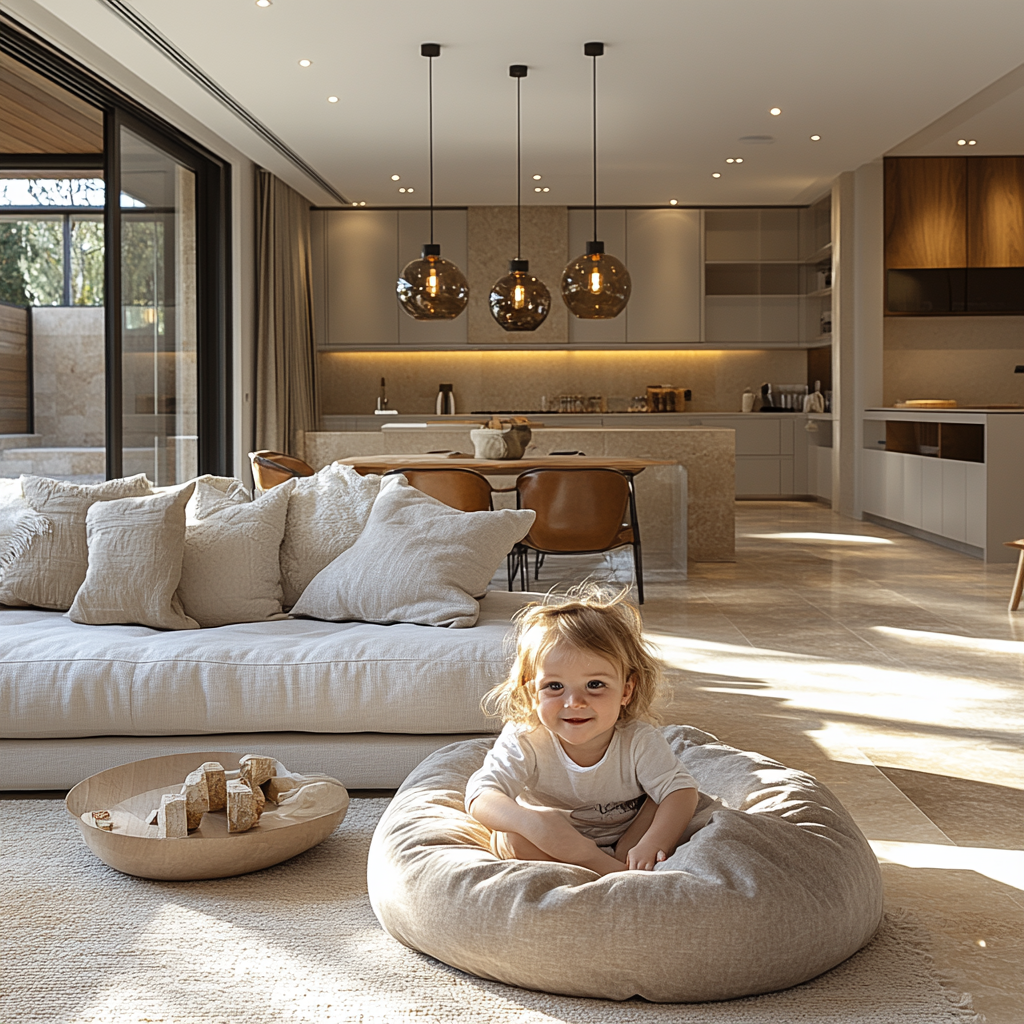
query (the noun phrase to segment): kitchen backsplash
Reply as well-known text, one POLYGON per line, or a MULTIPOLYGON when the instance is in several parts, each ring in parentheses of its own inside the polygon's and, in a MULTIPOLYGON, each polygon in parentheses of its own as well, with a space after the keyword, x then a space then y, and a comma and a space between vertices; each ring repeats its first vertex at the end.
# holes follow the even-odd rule
POLYGON ((749 384, 756 390, 764 381, 799 384, 807 381, 807 351, 794 350, 750 351, 561 351, 511 351, 360 353, 324 352, 319 355, 321 402, 324 415, 369 414, 375 406, 381 376, 387 379, 389 406, 403 413, 433 413, 439 383, 453 383, 457 413, 479 410, 539 410, 542 395, 550 402, 562 392, 625 399, 644 393, 647 384, 668 384, 691 389, 693 397, 686 410, 698 412, 741 411, 741 394, 749 384))

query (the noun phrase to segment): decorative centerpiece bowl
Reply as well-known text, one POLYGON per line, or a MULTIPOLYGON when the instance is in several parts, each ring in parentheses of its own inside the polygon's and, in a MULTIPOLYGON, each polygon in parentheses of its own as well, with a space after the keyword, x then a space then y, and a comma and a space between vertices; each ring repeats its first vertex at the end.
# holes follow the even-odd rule
POLYGON ((487 427, 472 429, 470 434, 474 447, 474 457, 479 459, 498 460, 510 460, 522 458, 532 437, 532 430, 528 425, 513 422, 506 430, 505 425, 495 426, 493 421, 487 427))
POLYGON ((228 834, 226 812, 206 812, 199 827, 183 839, 159 838, 157 826, 145 823, 165 793, 178 793, 186 776, 205 762, 219 761, 231 775, 243 755, 235 752, 209 751, 177 754, 146 759, 105 770, 78 783, 66 796, 65 807, 78 824, 87 845, 104 863, 124 873, 148 879, 177 881, 230 877, 268 868, 310 849, 328 837, 345 816, 350 798, 345 788, 335 780, 319 775, 298 776, 277 762, 277 773, 304 782, 303 799, 284 800, 280 806, 268 802, 258 824, 245 832, 228 834), (91 823, 92 811, 107 810, 114 829, 105 831, 91 823))

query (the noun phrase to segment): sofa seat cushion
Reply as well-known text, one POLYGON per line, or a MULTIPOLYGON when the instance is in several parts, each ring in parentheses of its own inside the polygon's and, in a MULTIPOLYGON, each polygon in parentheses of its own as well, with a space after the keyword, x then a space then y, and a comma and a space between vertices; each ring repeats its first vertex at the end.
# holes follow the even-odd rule
POLYGON ((482 601, 478 626, 456 631, 406 624, 388 626, 295 619, 224 626, 205 630, 165 632, 139 626, 88 626, 74 623, 60 613, 23 609, 0 609, 0 738, 225 734, 235 732, 278 732, 443 734, 493 732, 498 724, 484 716, 478 705, 483 694, 502 679, 506 666, 502 645, 513 611, 537 595, 490 592, 482 601))

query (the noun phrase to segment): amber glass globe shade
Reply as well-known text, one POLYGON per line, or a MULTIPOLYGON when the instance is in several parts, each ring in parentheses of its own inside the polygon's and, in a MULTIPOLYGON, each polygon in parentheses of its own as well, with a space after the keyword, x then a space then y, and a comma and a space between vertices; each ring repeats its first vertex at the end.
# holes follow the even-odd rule
POLYGON ((631 291, 631 280, 628 270, 618 259, 605 253, 599 243, 588 243, 588 252, 569 263, 563 272, 561 284, 561 294, 566 305, 573 315, 581 319, 613 319, 626 307, 631 291))
POLYGON ((397 282, 397 293, 400 304, 404 311, 415 319, 422 321, 450 320, 456 318, 465 308, 468 302, 469 288, 466 278, 455 264, 442 258, 439 254, 439 246, 424 246, 424 254, 420 259, 409 262, 403 269, 397 282))
POLYGON ((510 272, 495 283, 492 287, 489 298, 490 311, 496 322, 506 331, 534 331, 542 324, 550 312, 551 298, 548 288, 539 279, 528 273, 528 260, 512 260, 510 264, 510 272))

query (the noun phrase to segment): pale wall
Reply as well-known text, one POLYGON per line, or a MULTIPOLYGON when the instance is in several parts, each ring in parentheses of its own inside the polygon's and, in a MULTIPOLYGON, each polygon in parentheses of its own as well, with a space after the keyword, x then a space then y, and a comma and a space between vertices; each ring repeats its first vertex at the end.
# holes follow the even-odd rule
POLYGON ((883 404, 889 406, 900 400, 929 398, 954 399, 962 406, 998 404, 1024 404, 1024 374, 1014 374, 1014 365, 1024 364, 1024 316, 991 316, 987 317, 886 317, 884 331, 884 377, 883 404))
POLYGON ((103 446, 105 437, 105 369, 104 312, 103 307, 35 307, 32 313, 34 373, 35 433, 42 435, 41 446, 46 447, 82 446, 93 447, 103 446))
POLYGON ((402 413, 432 413, 439 382, 453 383, 458 413, 476 410, 538 410, 542 394, 550 399, 561 393, 628 397, 642 394, 648 384, 671 384, 692 389, 693 398, 686 411, 741 411, 741 394, 748 385, 756 389, 764 382, 805 384, 807 375, 807 352, 798 350, 745 351, 561 351, 478 351, 349 353, 327 352, 319 354, 320 384, 324 415, 368 414, 374 409, 381 376, 386 378, 390 406, 402 413))

